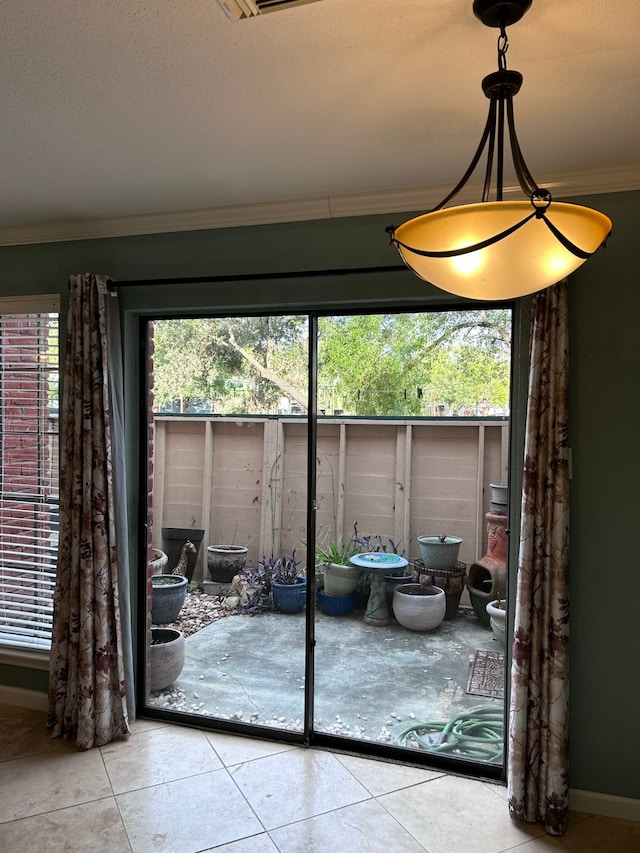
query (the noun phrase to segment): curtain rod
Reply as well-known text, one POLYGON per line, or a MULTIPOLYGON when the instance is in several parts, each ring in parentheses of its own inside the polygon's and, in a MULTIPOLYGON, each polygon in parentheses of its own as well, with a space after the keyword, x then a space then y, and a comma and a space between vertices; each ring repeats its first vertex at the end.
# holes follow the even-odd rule
POLYGON ((244 274, 218 275, 207 276, 122 280, 109 279, 107 285, 109 290, 115 290, 122 287, 137 286, 158 286, 184 284, 225 283, 252 281, 262 281, 305 278, 335 277, 371 273, 388 273, 404 271, 409 271, 405 264, 396 265, 369 267, 320 270, 308 270, 244 274))

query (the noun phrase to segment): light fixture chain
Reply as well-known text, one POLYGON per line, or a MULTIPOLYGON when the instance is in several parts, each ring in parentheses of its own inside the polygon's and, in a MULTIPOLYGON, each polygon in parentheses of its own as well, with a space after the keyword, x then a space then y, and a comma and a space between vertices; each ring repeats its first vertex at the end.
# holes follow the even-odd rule
POLYGON ((506 70, 507 66, 506 55, 509 45, 507 33, 505 27, 501 25, 500 34, 497 41, 498 61, 498 66, 499 70, 506 70))

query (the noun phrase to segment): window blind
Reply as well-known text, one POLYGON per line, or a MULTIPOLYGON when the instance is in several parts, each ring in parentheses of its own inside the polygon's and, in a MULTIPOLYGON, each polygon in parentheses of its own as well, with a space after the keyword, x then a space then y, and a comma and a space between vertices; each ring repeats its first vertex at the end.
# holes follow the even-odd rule
POLYGON ((59 375, 59 314, 48 313, 0 313, 0 646, 50 650, 55 576, 58 545, 59 497, 59 433, 58 429, 59 375))

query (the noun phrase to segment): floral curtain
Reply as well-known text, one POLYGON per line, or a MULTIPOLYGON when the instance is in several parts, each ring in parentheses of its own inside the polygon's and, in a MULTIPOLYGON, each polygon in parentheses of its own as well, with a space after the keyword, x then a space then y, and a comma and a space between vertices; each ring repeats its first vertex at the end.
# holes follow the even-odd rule
POLYGON ((514 821, 541 822, 552 835, 561 835, 567 826, 569 785, 568 768, 569 631, 568 583, 569 545, 569 491, 567 438, 568 416, 568 305, 566 281, 538 293, 534 298, 533 307, 521 522, 511 679, 508 798, 510 815, 514 821))
POLYGON ((112 432, 107 339, 107 276, 73 275, 70 280, 70 297, 61 419, 60 543, 54 603, 53 633, 49 679, 49 724, 53 737, 73 738, 81 751, 104 744, 129 732, 119 595, 118 562, 112 470, 112 432))

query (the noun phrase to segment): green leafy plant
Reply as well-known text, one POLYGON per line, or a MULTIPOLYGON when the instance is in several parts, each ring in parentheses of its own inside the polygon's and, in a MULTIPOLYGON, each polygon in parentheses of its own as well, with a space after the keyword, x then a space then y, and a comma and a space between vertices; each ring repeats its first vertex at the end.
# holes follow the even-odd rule
POLYGON ((324 547, 316 546, 316 564, 329 563, 340 565, 348 565, 351 557, 359 553, 368 553, 377 552, 394 553, 404 556, 404 549, 400 550, 400 543, 396 544, 391 538, 381 536, 380 534, 360 535, 358 531, 358 521, 353 524, 353 535, 345 544, 340 536, 337 540, 330 540, 324 547))
POLYGON ((348 565, 351 556, 359 552, 359 547, 352 538, 345 544, 340 536, 337 540, 328 542, 324 547, 316 546, 316 564, 331 563, 338 565, 348 565))
POLYGON ((357 525, 357 520, 353 526, 353 534, 345 544, 341 536, 334 540, 329 540, 325 546, 316 545, 316 565, 327 563, 331 563, 337 565, 349 565, 350 558, 362 550, 361 544, 359 540, 357 525))

